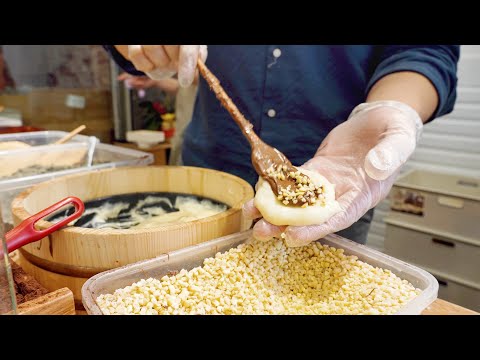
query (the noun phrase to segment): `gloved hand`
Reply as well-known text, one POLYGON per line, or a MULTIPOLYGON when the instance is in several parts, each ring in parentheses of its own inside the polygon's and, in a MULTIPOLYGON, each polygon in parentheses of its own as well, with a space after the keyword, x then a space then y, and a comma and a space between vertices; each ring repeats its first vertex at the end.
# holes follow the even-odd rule
MULTIPOLYGON (((417 112, 408 105, 394 101, 379 101, 359 105, 352 112, 347 121, 334 128, 323 141, 313 158, 304 164, 303 168, 319 172, 336 186, 336 198, 343 210, 321 225, 301 226, 275 226, 262 219, 254 225, 253 236, 258 239, 266 241, 285 232, 287 246, 303 246, 326 235, 345 229, 360 219, 367 211, 375 206, 387 196, 402 166, 414 151, 422 131, 423 124, 417 112)), ((261 217, 260 212, 255 208, 252 200, 244 205, 243 211, 245 216, 251 219, 261 217)))
POLYGON ((131 61, 137 69, 146 73, 151 78, 155 80, 160 80, 171 77, 177 73, 180 86, 187 87, 191 85, 195 77, 197 61, 199 56, 204 62, 207 57, 207 45, 128 45, 128 54, 131 61))

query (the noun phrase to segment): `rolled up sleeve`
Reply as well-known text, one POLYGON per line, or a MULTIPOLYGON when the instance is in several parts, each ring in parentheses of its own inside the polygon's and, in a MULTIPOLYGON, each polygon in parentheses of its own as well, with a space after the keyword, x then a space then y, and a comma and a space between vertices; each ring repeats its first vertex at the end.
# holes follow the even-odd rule
POLYGON ((120 68, 126 72, 132 75, 139 76, 144 76, 146 75, 142 72, 136 69, 132 62, 128 60, 116 49, 114 45, 102 45, 104 49, 108 52, 111 57, 120 68))
POLYGON ((416 72, 423 75, 430 80, 438 93, 439 103, 436 110, 429 121, 437 117, 450 113, 453 109, 456 98, 457 72, 457 66, 460 50, 460 45, 399 45, 397 46, 382 46, 379 52, 379 62, 367 86, 367 94, 375 83, 383 77, 389 74, 402 71, 409 71, 416 72))

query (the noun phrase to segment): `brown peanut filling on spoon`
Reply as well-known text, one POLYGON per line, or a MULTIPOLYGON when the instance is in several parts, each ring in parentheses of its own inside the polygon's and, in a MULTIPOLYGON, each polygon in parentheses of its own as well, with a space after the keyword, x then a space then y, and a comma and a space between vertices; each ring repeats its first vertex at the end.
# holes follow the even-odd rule
POLYGON ((276 167, 272 165, 267 171, 267 176, 277 181, 277 199, 287 206, 298 206, 304 208, 320 202, 322 206, 325 206, 325 202, 324 187, 315 185, 310 178, 299 171, 288 171, 288 167, 285 165, 279 165, 276 167), (290 183, 294 181, 294 187, 290 184, 285 186, 281 183, 290 183))

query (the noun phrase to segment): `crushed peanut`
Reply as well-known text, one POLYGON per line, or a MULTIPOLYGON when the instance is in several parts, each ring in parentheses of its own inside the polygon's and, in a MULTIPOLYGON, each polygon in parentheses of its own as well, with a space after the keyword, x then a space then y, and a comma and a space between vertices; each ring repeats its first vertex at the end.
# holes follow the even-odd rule
POLYGON ((315 242, 303 247, 288 248, 282 239, 268 242, 254 242, 240 245, 224 253, 217 253, 214 258, 205 259, 202 267, 196 267, 189 271, 184 269, 174 276, 164 276, 160 280, 152 278, 144 279, 124 288, 116 290, 113 294, 103 294, 95 299, 104 314, 393 314, 421 292, 388 270, 374 267, 361 261, 355 256, 345 255, 342 249, 338 249, 315 242))
POLYGON ((325 206, 324 186, 317 186, 306 176, 299 171, 287 171, 288 169, 286 165, 278 165, 276 169, 273 165, 267 170, 267 174, 270 178, 278 180, 293 180, 295 184, 295 188, 293 190, 291 185, 285 186, 278 184, 278 190, 277 199, 285 205, 295 205, 304 208, 314 204, 320 199, 322 206, 325 206))

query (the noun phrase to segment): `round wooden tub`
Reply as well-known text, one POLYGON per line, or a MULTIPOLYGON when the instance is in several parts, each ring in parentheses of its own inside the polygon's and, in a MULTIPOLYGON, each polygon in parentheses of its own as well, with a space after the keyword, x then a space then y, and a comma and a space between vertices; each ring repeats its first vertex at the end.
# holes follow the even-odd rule
MULTIPOLYGON (((214 199, 230 206, 228 210, 213 216, 185 223, 172 224, 152 229, 92 229, 77 227, 70 227, 59 231, 37 242, 24 246, 20 251, 20 262, 22 267, 36 277, 43 286, 51 291, 66 286, 72 290, 79 308, 81 303, 81 287, 88 278, 100 272, 142 260, 155 257, 164 253, 251 228, 251 221, 244 219, 241 211, 244 203, 252 198, 254 194, 252 187, 245 181, 235 176, 215 170, 191 167, 171 166, 152 166, 110 169, 58 178, 35 186, 18 195, 12 203, 12 211, 15 225, 35 213, 67 196, 76 196, 84 201, 116 195, 137 192, 161 192, 186 193, 214 199)), ((45 227, 50 224, 43 220, 38 223, 38 227, 45 227)))

